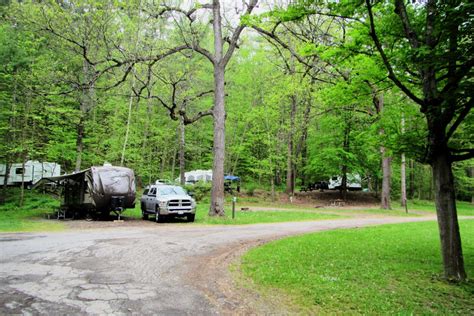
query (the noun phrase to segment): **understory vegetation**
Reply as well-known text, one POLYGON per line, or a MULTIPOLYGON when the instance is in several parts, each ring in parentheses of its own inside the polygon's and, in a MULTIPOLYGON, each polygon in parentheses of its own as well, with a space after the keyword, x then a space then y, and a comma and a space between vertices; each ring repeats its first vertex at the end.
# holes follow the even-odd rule
MULTIPOLYGON (((443 267, 439 251, 439 238, 436 222, 425 222, 323 232, 276 241, 250 251, 242 259, 241 268, 246 278, 250 279, 258 291, 275 300, 289 304, 291 311, 306 314, 457 314, 468 315, 474 312, 474 284, 472 280, 460 283, 446 283, 442 278, 443 267)), ((474 275, 474 220, 462 220, 460 224, 467 274, 474 275)))
POLYGON ((23 206, 20 207, 18 202, 20 198, 19 190, 11 189, 6 195, 6 199, 5 203, 0 205, 0 232, 36 231, 45 231, 60 230, 64 228, 62 223, 58 221, 47 220, 47 215, 52 216, 54 212, 59 206, 59 200, 58 199, 47 194, 42 194, 34 191, 26 192, 26 194, 23 206))

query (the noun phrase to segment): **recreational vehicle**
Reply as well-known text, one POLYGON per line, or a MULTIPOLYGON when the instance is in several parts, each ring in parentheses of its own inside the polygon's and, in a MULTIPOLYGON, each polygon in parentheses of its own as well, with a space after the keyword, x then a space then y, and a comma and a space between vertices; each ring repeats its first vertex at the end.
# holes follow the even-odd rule
POLYGON ((56 163, 47 162, 31 161, 27 161, 24 165, 21 163, 12 163, 8 171, 8 176, 6 175, 8 167, 4 164, 0 164, 0 185, 3 185, 5 182, 5 176, 7 181, 6 184, 10 186, 18 186, 23 183, 25 186, 30 187, 34 185, 44 177, 52 177, 59 176, 61 171, 60 165, 56 163))
POLYGON ((55 182, 62 190, 62 200, 60 208, 61 217, 84 217, 89 218, 106 217, 113 211, 120 219, 120 214, 127 208, 135 208, 135 196, 136 192, 134 172, 129 168, 104 165, 105 166, 93 167, 76 173, 53 177, 48 177, 43 179, 38 185, 40 185, 44 182, 55 182))
MULTIPOLYGON (((347 178, 346 182, 347 190, 362 190, 361 180, 361 176, 358 174, 347 174, 347 178)), ((334 176, 329 179, 328 188, 328 189, 333 190, 340 189, 342 185, 342 176, 334 176)))

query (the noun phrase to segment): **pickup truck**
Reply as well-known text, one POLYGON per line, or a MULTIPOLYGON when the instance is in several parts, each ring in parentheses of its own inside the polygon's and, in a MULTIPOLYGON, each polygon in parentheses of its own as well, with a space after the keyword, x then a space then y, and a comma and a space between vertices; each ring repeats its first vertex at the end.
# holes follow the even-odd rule
POLYGON ((141 203, 142 218, 147 220, 149 215, 154 215, 156 222, 162 222, 164 218, 175 217, 186 217, 188 222, 195 222, 196 203, 194 199, 186 193, 186 192, 181 186, 157 184, 148 186, 143 193, 140 203, 141 203))

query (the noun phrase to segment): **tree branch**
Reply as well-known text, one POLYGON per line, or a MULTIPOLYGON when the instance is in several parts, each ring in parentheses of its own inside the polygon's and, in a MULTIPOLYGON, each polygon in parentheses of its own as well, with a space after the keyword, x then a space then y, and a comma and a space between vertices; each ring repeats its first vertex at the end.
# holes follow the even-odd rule
MULTIPOLYGON (((239 25, 234 31, 230 39, 229 43, 229 47, 223 58, 221 62, 224 67, 226 66, 232 55, 237 45, 237 42, 239 38, 241 33, 246 26, 247 25, 245 25, 241 23, 239 25)), ((257 4, 258 0, 250 0, 250 2, 247 7, 246 13, 244 14, 250 14, 253 10, 257 4)))
POLYGON ((370 32, 369 34, 372 38, 385 66, 389 73, 389 78, 411 99, 418 104, 424 107, 424 101, 419 98, 400 81, 395 74, 389 60, 385 53, 385 52, 377 35, 375 28, 374 18, 372 10, 371 0, 365 0, 370 22, 370 32))
POLYGON ((215 58, 212 54, 211 52, 195 43, 191 43, 193 44, 188 44, 188 48, 193 50, 207 58, 210 62, 214 64, 215 62, 215 58))
MULTIPOLYGON (((298 62, 309 68, 313 68, 313 65, 309 64, 308 62, 304 60, 304 58, 295 52, 289 45, 284 42, 275 34, 265 30, 257 26, 253 25, 252 28, 258 32, 266 37, 269 42, 274 45, 275 44, 268 40, 268 38, 272 39, 282 47, 288 51, 292 56, 298 60, 298 62)), ((313 78, 318 81, 324 82, 327 83, 332 83, 330 82, 316 77, 310 76, 313 78)))
POLYGON ((459 126, 465 118, 468 115, 474 104, 474 100, 472 97, 469 102, 465 105, 461 112, 458 116, 456 120, 450 128, 446 136, 446 140, 449 140, 455 132, 459 126))
POLYGON ((452 155, 451 156, 451 161, 453 162, 466 160, 474 158, 474 149, 461 149, 463 150, 450 149, 451 152, 465 152, 464 154, 452 155))
MULTIPOLYGON (((405 0, 396 0, 395 3, 395 13, 399 16, 402 23, 405 34, 409 41, 412 47, 412 48, 417 49, 421 46, 420 45, 417 34, 416 33, 413 29, 410 24, 410 21, 407 13, 406 8, 404 1, 405 0)), ((366 0, 367 6, 369 6, 369 0, 366 0)), ((372 18, 371 20, 371 26, 372 24, 372 18)))
POLYGON ((191 124, 202 118, 202 117, 209 116, 213 115, 213 110, 211 109, 203 112, 201 111, 191 118, 188 117, 185 111, 179 111, 179 113, 183 118, 184 124, 187 125, 191 124))

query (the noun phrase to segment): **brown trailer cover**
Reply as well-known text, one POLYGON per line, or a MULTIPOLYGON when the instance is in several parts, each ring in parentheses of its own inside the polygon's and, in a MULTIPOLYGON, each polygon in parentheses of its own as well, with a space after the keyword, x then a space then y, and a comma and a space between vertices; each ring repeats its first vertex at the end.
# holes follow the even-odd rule
POLYGON ((101 167, 91 167, 89 172, 86 176, 89 185, 91 196, 95 204, 96 210, 106 210, 110 205, 111 198, 114 196, 121 196, 125 198, 124 208, 133 208, 135 205, 135 195, 136 193, 134 173, 131 169, 123 167, 105 166, 101 167))
POLYGON ((63 198, 62 206, 71 209, 89 211, 95 211, 103 213, 112 211, 111 206, 112 197, 119 197, 123 198, 123 208, 134 208, 136 191, 134 172, 130 168, 111 166, 99 166, 84 170, 77 173, 63 175, 63 176, 43 178, 36 186, 46 182, 55 182, 63 186, 63 198))

